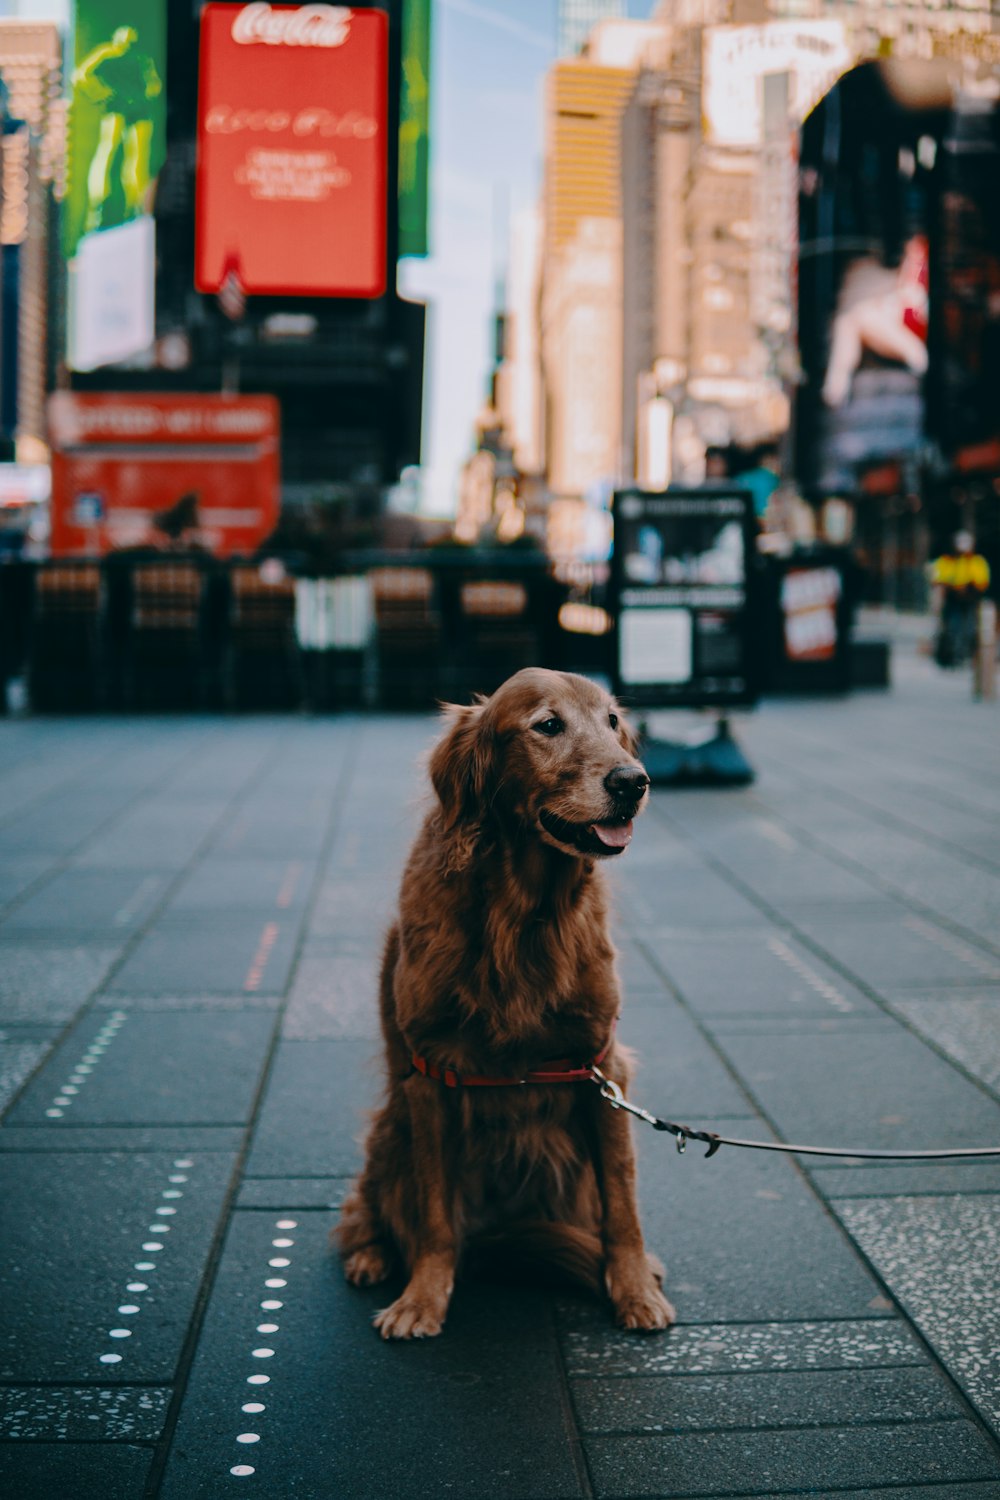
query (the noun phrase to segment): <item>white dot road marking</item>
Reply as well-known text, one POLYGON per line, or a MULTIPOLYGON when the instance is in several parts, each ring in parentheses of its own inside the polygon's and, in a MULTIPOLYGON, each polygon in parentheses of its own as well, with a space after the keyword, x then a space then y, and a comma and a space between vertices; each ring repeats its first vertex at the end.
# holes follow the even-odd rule
POLYGON ((241 1464, 230 1467, 230 1473, 237 1477, 246 1477, 255 1473, 254 1467, 246 1464, 241 1464))
POLYGON ((237 1435, 236 1442, 243 1444, 252 1444, 260 1441, 260 1434, 247 1432, 237 1435))
POLYGON ((266 1408, 265 1404, 261 1402, 247 1402, 242 1405, 241 1409, 244 1413, 251 1414, 258 1414, 264 1411, 266 1408))
POLYGON ((255 1385, 261 1385, 270 1383, 270 1376, 259 1374, 255 1374, 247 1377, 247 1383, 255 1385))

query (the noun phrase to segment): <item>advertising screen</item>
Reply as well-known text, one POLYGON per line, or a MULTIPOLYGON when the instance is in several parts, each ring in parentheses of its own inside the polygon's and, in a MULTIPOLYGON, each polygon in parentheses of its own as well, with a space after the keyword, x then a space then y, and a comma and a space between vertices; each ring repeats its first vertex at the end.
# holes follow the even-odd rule
POLYGON ((846 74, 806 121, 802 130, 799 214, 799 339, 804 381, 798 399, 800 479, 809 491, 825 495, 858 493, 868 470, 885 462, 914 460, 925 440, 930 307, 933 288, 933 222, 938 183, 936 167, 950 94, 946 77, 937 78, 931 65, 869 63, 846 74))
POLYGON ((388 19, 384 11, 317 4, 298 6, 210 3, 202 11, 199 95, 195 283, 200 292, 217 292, 231 273, 250 294, 380 297, 386 286, 388 19))
POLYGON ((67 191, 63 207, 64 249, 68 264, 68 362, 72 369, 89 370, 130 357, 148 348, 154 338, 154 282, 155 248, 153 209, 157 180, 166 152, 166 0, 76 0, 74 11, 74 62, 68 132, 67 191))
POLYGON ((739 489, 708 489, 653 492, 631 489, 615 493, 613 511, 612 599, 617 631, 617 691, 636 705, 695 706, 749 704, 757 698, 752 634, 755 602, 753 537, 755 533, 751 495, 739 489))
POLYGON ((54 556, 95 556, 126 549, 200 549, 218 556, 251 555, 274 529, 279 512, 278 403, 271 397, 57 392, 49 401, 49 425, 53 454, 51 550, 54 556))

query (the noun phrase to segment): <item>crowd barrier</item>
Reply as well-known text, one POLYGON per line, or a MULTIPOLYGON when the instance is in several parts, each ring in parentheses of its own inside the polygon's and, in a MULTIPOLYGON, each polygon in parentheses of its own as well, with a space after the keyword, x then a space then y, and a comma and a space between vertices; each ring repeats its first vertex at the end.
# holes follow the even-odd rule
POLYGON ((561 628, 558 616, 569 590, 553 579, 545 558, 526 555, 345 553, 337 576, 292 576, 276 564, 224 563, 196 554, 113 555, 103 560, 17 561, 0 565, 0 686, 23 677, 31 709, 44 712, 188 709, 333 709, 351 707, 423 708, 441 699, 467 701, 474 692, 488 693, 511 673, 528 664, 576 668, 574 636, 561 628))

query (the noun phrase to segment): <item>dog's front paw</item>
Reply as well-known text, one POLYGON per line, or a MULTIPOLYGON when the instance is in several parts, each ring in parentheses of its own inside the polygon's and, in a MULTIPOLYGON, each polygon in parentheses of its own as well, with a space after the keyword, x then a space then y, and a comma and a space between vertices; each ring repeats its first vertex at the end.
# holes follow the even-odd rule
POLYGON ((647 1259, 643 1256, 636 1260, 609 1264, 606 1273, 606 1286, 619 1326, 628 1330, 643 1331, 660 1331, 669 1328, 676 1319, 675 1309, 663 1294, 647 1259))
POLYGON ((384 1339, 406 1339, 435 1337, 442 1332, 447 1305, 441 1306, 435 1301, 407 1290, 393 1303, 374 1317, 374 1325, 384 1339))
POLYGON ((346 1279, 351 1284, 358 1287, 373 1286, 385 1281, 390 1276, 392 1269, 390 1258, 385 1250, 378 1244, 372 1243, 346 1257, 343 1268, 346 1279))

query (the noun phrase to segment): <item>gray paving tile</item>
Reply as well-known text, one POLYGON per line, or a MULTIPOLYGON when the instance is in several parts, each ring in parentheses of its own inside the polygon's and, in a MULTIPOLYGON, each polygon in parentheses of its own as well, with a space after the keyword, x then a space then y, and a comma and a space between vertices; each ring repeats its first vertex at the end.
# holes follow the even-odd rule
POLYGON ((76 931, 82 933, 120 933, 132 931, 145 920, 166 888, 166 878, 162 873, 134 871, 86 870, 71 868, 63 870, 9 914, 2 926, 3 934, 16 935, 26 932, 76 931))
POLYGON ((841 920, 800 920, 799 925, 833 958, 863 982, 879 990, 897 986, 1000 981, 1000 958, 988 953, 921 916, 910 914, 876 924, 866 921, 849 923, 841 920))
POLYGON ((369 950, 362 957, 331 948, 329 953, 305 953, 297 966, 282 1026, 282 1035, 288 1039, 303 1040, 340 1039, 373 1040, 380 1035, 378 995, 378 956, 369 950))
POLYGON ((16 899, 30 886, 54 866, 57 856, 31 855, 26 854, 14 856, 7 853, 0 864, 0 908, 16 899))
MULTIPOLYGON (((755 905, 729 882, 706 866, 692 868, 668 868, 641 890, 632 889, 616 903, 627 908, 630 922, 640 922, 653 929, 661 925, 677 928, 708 930, 723 927, 761 927, 768 920, 755 905)), ((636 836, 643 837, 641 824, 636 836)))
POLYGON ((289 797, 270 800, 260 796, 242 808, 220 835, 212 852, 223 857, 293 859, 306 859, 317 856, 321 850, 332 808, 330 796, 322 791, 296 806, 289 797))
POLYGON ((957 1196, 838 1201, 833 1208, 947 1368, 994 1430, 1000 1431, 1000 1305, 996 1293, 1000 1282, 1000 1196, 967 1198, 957 1196))
POLYGON ((33 1500, 98 1496, 105 1500, 137 1500, 141 1497, 152 1458, 152 1450, 135 1445, 86 1443, 0 1443, 0 1490, 8 1500, 33 1500))
POLYGON ((120 949, 107 946, 65 946, 49 944, 40 947, 21 942, 1 941, 0 946, 0 1022, 13 1021, 56 1023, 70 1020, 104 978, 120 949))
POLYGON ((295 1042, 283 1041, 278 1045, 245 1170, 248 1176, 340 1176, 356 1171, 362 1162, 359 1143, 366 1125, 366 1113, 377 1101, 383 1078, 377 1048, 368 1042, 346 1041, 295 1042))
POLYGON ((954 993, 938 998, 896 996, 891 1000, 892 1009, 903 1017, 918 1031, 994 1091, 1000 1091, 1000 990, 964 996, 954 993))
POLYGON ((177 917, 201 917, 214 923, 225 912, 247 913, 259 911, 269 913, 301 910, 308 898, 315 869, 315 861, 301 857, 281 859, 216 857, 210 853, 185 878, 165 909, 164 921, 177 917))
POLYGON ((725 943, 710 937, 683 941, 648 938, 648 947, 688 1004, 699 1014, 810 1013, 829 1015, 872 1012, 872 1002, 788 934, 772 927, 757 932, 727 936, 725 943))
POLYGON ((143 937, 109 985, 109 993, 145 995, 195 993, 279 993, 285 990, 294 956, 299 922, 291 913, 265 917, 259 914, 207 924, 199 922, 160 924, 143 937))
MULTIPOLYGON (((997 1490, 995 1482, 990 1480, 980 1483, 975 1482, 953 1484, 932 1482, 927 1485, 907 1486, 879 1486, 874 1489, 837 1489, 836 1500, 996 1500, 997 1490)), ((726 1500, 766 1500, 765 1496, 759 1493, 728 1496, 726 1500)))
POLYGON ((585 1444, 596 1496, 634 1500, 658 1497, 732 1495, 744 1490, 749 1477, 762 1496, 791 1491, 825 1494, 845 1488, 869 1485, 916 1484, 930 1480, 1000 1480, 1000 1461, 988 1441, 970 1422, 954 1421, 934 1424, 835 1428, 805 1431, 691 1434, 675 1437, 592 1438, 585 1444))
POLYGON ((69 1441, 125 1441, 150 1442, 158 1439, 172 1393, 169 1387, 48 1386, 0 1386, 0 1442, 19 1440, 36 1442, 69 1441))
POLYGON ((254 1212, 234 1215, 209 1306, 161 1493, 164 1500, 214 1500, 228 1489, 231 1466, 246 1463, 261 1494, 321 1500, 340 1494, 355 1500, 385 1500, 385 1496, 494 1496, 509 1500, 569 1499, 582 1494, 574 1465, 569 1421, 560 1390, 558 1356, 543 1296, 526 1290, 459 1285, 443 1337, 404 1346, 386 1346, 370 1328, 369 1317, 392 1293, 383 1288, 362 1294, 347 1287, 327 1248, 331 1214, 265 1214, 254 1212), (282 1288, 265 1288, 274 1237, 291 1239, 282 1288), (256 1325, 263 1314, 279 1326, 263 1335, 256 1325), (239 1445, 240 1433, 257 1433, 259 1442, 239 1445), (258 1402, 264 1410, 244 1414, 240 1403, 258 1402), (257 1347, 274 1349, 266 1360, 252 1357, 257 1347), (281 1301, 281 1309, 261 1309, 263 1300, 281 1301), (267 1384, 249 1385, 249 1376, 265 1375, 267 1384))
POLYGON ((193 801, 180 798, 165 788, 155 797, 141 801, 124 816, 115 820, 112 826, 89 841, 74 857, 73 863, 82 868, 114 868, 173 871, 183 868, 206 842, 227 811, 229 796, 193 801))
POLYGON ((909 1032, 868 1028, 823 1034, 783 1034, 778 1026, 770 1035, 727 1034, 724 1021, 709 1023, 729 1060, 768 1115, 782 1139, 799 1143, 885 1150, 962 1147, 997 1144, 997 1105, 909 1032))
POLYGON ((654 1376, 756 1372, 854 1370, 927 1365, 927 1355, 901 1319, 856 1319, 807 1322, 678 1324, 664 1337, 639 1339, 609 1326, 604 1310, 591 1301, 563 1299, 557 1303, 557 1316, 569 1374, 575 1377, 654 1376))
POLYGON ((223 1155, 177 1156, 164 1153, 8 1155, 3 1160, 4 1210, 0 1241, 5 1272, 5 1305, 0 1348, 0 1379, 18 1384, 41 1381, 70 1385, 82 1382, 170 1384, 193 1308, 233 1159, 223 1155))
POLYGON ((244 994, 206 994, 192 991, 186 994, 129 995, 123 996, 112 993, 97 996, 91 1004, 95 1011, 116 1010, 125 1005, 129 1013, 176 1011, 226 1011, 242 1013, 254 1011, 277 1011, 282 1005, 281 994, 262 994, 255 992, 244 994))
POLYGON ((937 1371, 929 1368, 808 1372, 801 1371, 701 1376, 575 1380, 572 1395, 582 1430, 588 1434, 641 1433, 850 1425, 871 1422, 873 1414, 883 1423, 955 1420, 966 1413, 937 1371))
POLYGON ((57 1151, 63 1154, 114 1151, 119 1152, 184 1151, 236 1153, 243 1143, 246 1127, 138 1126, 76 1126, 70 1131, 53 1123, 42 1127, 29 1125, 19 1126, 4 1125, 0 1132, 0 1153, 44 1153, 57 1151))
POLYGON ((873 1197, 996 1193, 1000 1192, 1000 1160, 907 1164, 879 1163, 854 1165, 803 1159, 803 1165, 812 1177, 818 1191, 826 1198, 873 1197))
POLYGON ((18 1090, 46 1052, 51 1043, 34 1040, 2 1039, 0 1043, 0 1114, 6 1108, 18 1090))
MULTIPOLYGON (((640 1204, 647 1245, 667 1263, 667 1290, 683 1322, 802 1320, 880 1316, 886 1308, 877 1285, 790 1162, 775 1155, 723 1149, 710 1161, 693 1145, 679 1158, 669 1137, 640 1127, 638 1135, 640 1204)), ((769 1133, 761 1121, 708 1121, 699 1122, 727 1134, 766 1139, 769 1133)))
POLYGON ((366 952, 371 940, 387 928, 394 912, 404 849, 395 862, 386 860, 383 872, 357 871, 352 874, 342 870, 336 850, 331 859, 330 871, 319 886, 310 918, 309 932, 312 936, 342 939, 362 935, 366 940, 366 952))
POLYGON ((283 1209, 337 1209, 343 1203, 353 1179, 349 1177, 319 1177, 315 1178, 269 1178, 249 1179, 243 1183, 238 1193, 236 1207, 243 1209, 263 1209, 279 1211, 283 1209))
POLYGON ((732 1076, 678 1003, 665 996, 654 1001, 626 1000, 617 1032, 622 1042, 634 1051, 636 1059, 631 1096, 656 1114, 673 1119, 691 1114, 736 1117, 753 1114, 752 1107, 732 1076))
POLYGON ((56 1120, 65 1132, 82 1125, 234 1125, 248 1119, 275 1021, 269 1012, 251 1011, 241 1014, 206 1012, 133 1013, 120 1009, 109 1012, 95 1011, 57 1049, 11 1111, 9 1125, 48 1125, 56 1120))

